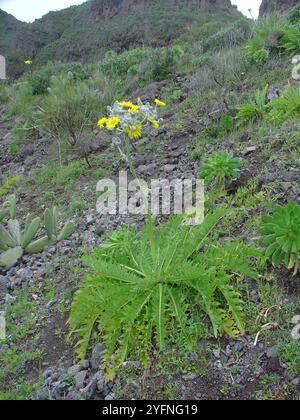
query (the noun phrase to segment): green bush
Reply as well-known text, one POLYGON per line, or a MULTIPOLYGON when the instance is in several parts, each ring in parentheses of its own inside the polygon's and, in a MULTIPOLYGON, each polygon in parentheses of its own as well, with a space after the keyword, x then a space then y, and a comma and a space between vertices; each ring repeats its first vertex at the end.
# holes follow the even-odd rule
POLYGON ((297 5, 291 9, 288 16, 290 23, 295 24, 296 24, 300 23, 300 5, 297 5))
POLYGON ((30 83, 32 88, 32 95, 38 95, 47 93, 49 86, 50 88, 52 78, 55 77, 64 76, 74 80, 84 80, 87 76, 86 72, 80 63, 71 63, 67 64, 59 63, 51 63, 44 67, 38 71, 34 73, 30 79, 30 83))
POLYGON ((44 99, 39 109, 34 115, 34 121, 39 130, 48 134, 53 138, 66 140, 71 146, 75 146, 78 141, 82 139, 83 133, 87 130, 91 130, 100 114, 99 110, 101 102, 101 92, 90 88, 86 82, 78 82, 74 83, 67 78, 60 77, 52 81, 52 86, 49 90, 49 94, 44 99))
POLYGON ((213 182, 217 188, 224 188, 226 183, 230 183, 239 177, 239 170, 243 163, 243 159, 233 157, 230 153, 224 151, 220 151, 215 153, 205 161, 202 167, 200 175, 203 180, 207 182, 213 182))
POLYGON ((282 97, 279 98, 271 102, 270 105, 271 109, 281 115, 282 119, 286 118, 300 115, 300 86, 294 88, 290 85, 287 90, 283 93, 282 97))
POLYGON ((215 50, 219 50, 223 48, 233 48, 237 46, 242 45, 247 41, 248 41, 251 35, 251 26, 247 19, 241 19, 232 25, 221 29, 221 30, 211 36, 204 42, 203 47, 204 52, 215 50))
POLYGON ((177 217, 153 231, 153 227, 150 221, 140 234, 132 230, 123 230, 104 243, 101 250, 92 255, 84 258, 85 263, 92 268, 75 296, 70 315, 70 324, 72 331, 80 337, 77 350, 80 358, 84 359, 89 346, 95 331, 105 343, 104 366, 110 379, 118 367, 130 357, 142 361, 147 368, 155 350, 164 351, 168 345, 183 343, 190 351, 199 341, 198 331, 204 313, 209 317, 216 337, 226 333, 233 337, 245 331, 242 301, 237 290, 233 285, 233 276, 238 273, 255 278, 256 274, 252 271, 250 257, 258 256, 259 252, 240 243, 209 243, 205 240, 216 224, 226 213, 226 209, 220 208, 215 214, 207 216, 203 224, 192 228, 183 224, 183 217, 177 217))
POLYGON ((141 81, 145 84, 153 82, 157 82, 169 79, 173 77, 175 71, 176 57, 173 51, 166 48, 156 49, 152 50, 151 54, 146 59, 142 61, 138 69, 139 79, 141 81))
POLYGON ((279 54, 281 47, 280 43, 284 28, 286 24, 284 18, 277 13, 275 13, 264 18, 260 19, 256 25, 252 38, 247 44, 244 50, 244 56, 247 61, 252 64, 260 63, 266 60, 270 55, 279 54))
POLYGON ((262 118, 266 114, 268 110, 267 95, 268 89, 268 85, 262 90, 258 90, 255 95, 253 99, 248 103, 243 104, 237 106, 237 112, 236 118, 238 125, 244 125, 252 122, 252 123, 262 118))
POLYGON ((294 269, 294 275, 298 272, 299 267, 300 247, 300 206, 292 202, 285 207, 277 206, 273 215, 263 217, 262 222, 263 222, 261 230, 263 236, 262 240, 265 245, 267 245, 266 256, 271 259, 272 263, 275 265, 284 264, 289 270, 294 269))
POLYGON ((145 48, 140 48, 138 49, 134 49, 118 54, 113 51, 109 51, 105 54, 105 58, 100 62, 100 68, 105 75, 113 77, 118 76, 123 77, 129 74, 135 73, 134 69, 136 70, 141 61, 149 56, 150 50, 145 48))
POLYGON ((300 24, 297 26, 286 25, 283 31, 283 33, 281 39, 281 46, 285 53, 291 56, 295 55, 300 53, 300 24))

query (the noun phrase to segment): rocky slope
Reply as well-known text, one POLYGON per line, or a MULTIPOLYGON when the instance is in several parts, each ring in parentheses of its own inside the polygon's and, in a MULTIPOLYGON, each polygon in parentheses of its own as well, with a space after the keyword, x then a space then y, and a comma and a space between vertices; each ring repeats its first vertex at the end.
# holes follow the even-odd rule
POLYGON ((260 9, 260 14, 261 16, 272 12, 275 10, 280 10, 284 11, 289 9, 294 6, 300 3, 299 0, 263 0, 260 9))

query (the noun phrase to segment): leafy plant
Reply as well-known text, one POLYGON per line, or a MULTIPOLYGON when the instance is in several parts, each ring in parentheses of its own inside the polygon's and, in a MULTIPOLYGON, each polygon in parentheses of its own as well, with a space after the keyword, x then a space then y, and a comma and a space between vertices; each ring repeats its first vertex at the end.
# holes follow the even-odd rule
POLYGON ((67 222, 61 231, 62 232, 58 232, 57 221, 57 212, 56 208, 51 209, 46 209, 44 215, 44 227, 47 235, 35 240, 35 238, 40 231, 41 225, 41 219, 38 217, 33 219, 30 214, 27 215, 23 231, 21 228, 20 223, 16 218, 16 198, 13 194, 4 205, 0 217, 1 222, 7 217, 9 217, 5 225, 0 223, 0 250, 4 252, 0 256, 0 267, 8 269, 15 265, 24 253, 30 254, 34 254, 42 252, 44 248, 58 241, 65 240, 74 233, 75 227, 73 223, 67 222))
POLYGON ((256 278, 247 257, 258 256, 258 251, 239 243, 209 244, 206 240, 217 223, 228 211, 224 208, 219 208, 215 213, 207 216, 203 224, 192 228, 183 224, 183 217, 176 217, 154 230, 151 218, 142 232, 137 233, 132 230, 124 230, 107 241, 98 252, 84 258, 84 262, 91 267, 91 271, 76 294, 73 302, 70 319, 71 331, 81 337, 76 348, 80 357, 84 358, 95 331, 102 336, 106 346, 104 361, 109 379, 128 356, 137 357, 148 367, 154 347, 161 351, 171 344, 169 330, 173 324, 176 342, 183 342, 191 349, 197 342, 197 326, 204 312, 209 318, 216 338, 226 333, 232 336, 244 333, 245 328, 241 297, 230 281, 236 273, 256 278))
POLYGON ((266 256, 271 259, 271 260, 274 265, 285 264, 289 270, 294 269, 294 275, 298 272, 299 266, 300 244, 300 206, 293 202, 290 202, 286 207, 277 206, 273 215, 263 217, 262 222, 263 222, 261 230, 262 234, 262 242, 267 245, 266 256))
POLYGON ((267 97, 268 89, 268 85, 262 90, 258 90, 255 95, 253 99, 248 103, 243 104, 237 106, 237 112, 236 118, 238 125, 243 125, 247 124, 252 123, 260 119, 264 116, 268 109, 267 97))
POLYGON ((239 174, 239 169, 242 165, 243 161, 242 159, 233 157, 233 155, 225 151, 217 152, 205 161, 202 167, 200 175, 206 182, 211 182, 213 181, 216 186, 220 188, 225 187, 225 183, 229 183, 238 178, 239 174))
POLYGON ((300 23, 300 5, 298 4, 290 10, 288 18, 291 23, 294 24, 300 23))
POLYGON ((251 64, 258 64, 263 63, 267 60, 269 56, 269 52, 264 48, 260 48, 260 46, 257 46, 253 43, 249 43, 244 49, 243 53, 246 61, 251 64))
POLYGON ((7 195, 10 191, 11 188, 17 186, 20 182, 20 177, 18 176, 11 176, 13 177, 8 177, 4 182, 0 189, 0 197, 7 195))
POLYGON ((53 82, 48 95, 34 116, 35 125, 43 132, 45 132, 55 139, 64 139, 72 146, 76 145, 78 141, 82 139, 83 134, 87 128, 93 124, 93 120, 97 118, 98 110, 101 99, 99 99, 99 94, 96 90, 90 89, 88 85, 84 83, 72 83, 72 80, 64 78, 58 78, 53 82))
POLYGON ((281 39, 281 46, 286 53, 291 56, 300 53, 300 26, 298 25, 299 26, 286 25, 283 31, 283 33, 281 39))
POLYGON ((284 19, 278 13, 274 13, 259 20, 255 27, 251 40, 247 44, 244 49, 244 56, 247 61, 252 64, 260 63, 264 61, 271 55, 275 55, 279 53, 281 48, 280 43, 281 38, 285 24, 284 19))
POLYGON ((282 120, 285 117, 291 117, 296 116, 300 114, 300 86, 294 88, 290 85, 281 97, 275 100, 270 103, 270 107, 275 111, 276 111, 282 115, 282 120))

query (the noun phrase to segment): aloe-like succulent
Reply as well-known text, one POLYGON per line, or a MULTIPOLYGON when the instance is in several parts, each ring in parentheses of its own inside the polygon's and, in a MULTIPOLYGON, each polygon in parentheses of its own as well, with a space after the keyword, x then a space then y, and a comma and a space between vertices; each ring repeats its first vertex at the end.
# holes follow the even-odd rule
POLYGON ((75 225, 71 222, 67 222, 61 231, 58 233, 57 220, 57 210, 55 207, 51 209, 46 209, 44 213, 44 227, 42 225, 40 217, 33 218, 29 213, 25 221, 24 229, 22 231, 20 222, 16 219, 16 198, 13 194, 3 206, 3 209, 0 213, 0 242, 0 250, 3 251, 0 257, 0 268, 8 269, 14 266, 24 254, 36 254, 41 252, 48 246, 59 241, 65 240, 73 234, 75 230, 75 225), (40 232, 42 227, 43 227, 47 235, 37 238, 40 232))
POLYGON ((271 259, 271 260, 274 265, 285 264, 287 268, 291 270, 294 269, 294 275, 296 275, 299 269, 300 245, 300 206, 293 202, 291 202, 286 206, 277 206, 273 215, 262 217, 263 224, 261 229, 263 237, 262 238, 262 242, 267 245, 266 256, 271 259))

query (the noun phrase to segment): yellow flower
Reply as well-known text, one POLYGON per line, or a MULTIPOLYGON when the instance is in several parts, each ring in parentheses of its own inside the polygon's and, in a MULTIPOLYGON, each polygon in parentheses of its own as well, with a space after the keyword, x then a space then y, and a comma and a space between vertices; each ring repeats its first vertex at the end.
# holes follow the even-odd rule
POLYGON ((24 63, 27 65, 31 65, 32 63, 33 62, 29 59, 27 59, 24 63))
POLYGON ((132 107, 128 109, 128 112, 134 114, 136 114, 139 110, 140 107, 137 105, 133 105, 132 107))
POLYGON ((135 105, 131 102, 128 101, 128 102, 123 101, 125 102, 120 102, 119 105, 124 108, 128 109, 134 107, 135 105))
POLYGON ((101 128, 105 128, 107 127, 108 119, 109 118, 101 118, 98 122, 98 126, 101 128))
POLYGON ((139 108, 139 106, 134 104, 135 103, 129 102, 120 102, 119 105, 125 109, 127 109, 129 113, 136 114, 138 112, 139 108))
POLYGON ((156 105, 162 107, 166 106, 166 103, 161 101, 162 100, 156 99, 154 100, 156 101, 154 101, 156 105))
POLYGON ((112 117, 108 119, 106 126, 108 130, 112 130, 116 128, 119 125, 120 121, 119 117, 112 117))
POLYGON ((130 139, 136 139, 141 138, 142 134, 142 124, 135 124, 137 125, 130 126, 126 129, 126 133, 130 139))
POLYGON ((152 117, 151 116, 150 120, 149 120, 153 127, 153 128, 158 129, 160 126, 158 122, 152 117))
POLYGON ((113 117, 109 118, 103 118, 98 121, 98 126, 101 128, 107 128, 105 129, 111 130, 115 129, 118 125, 120 121, 118 117, 113 117))

